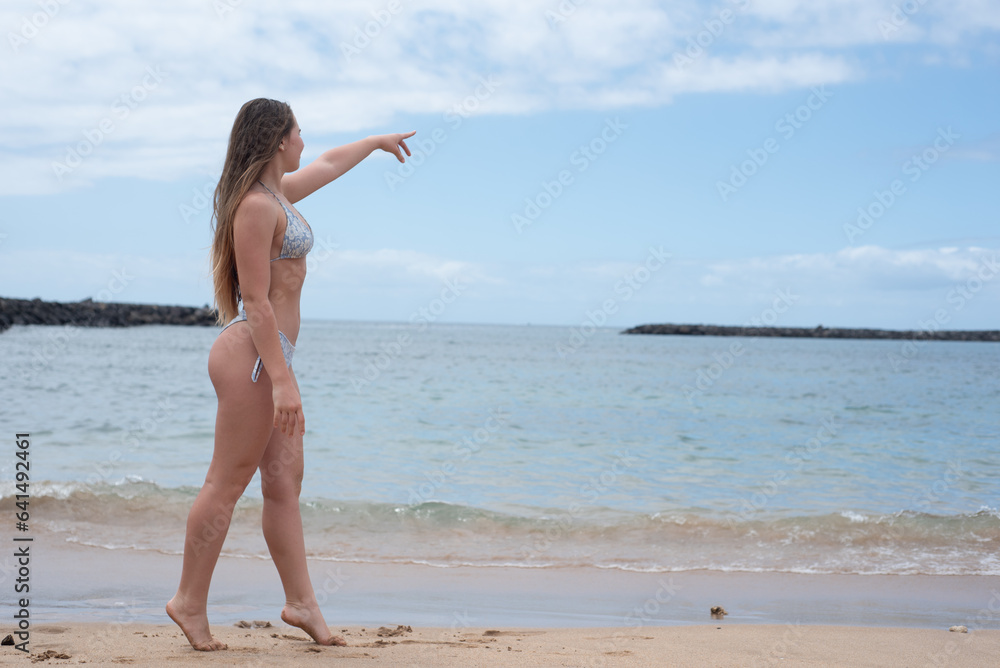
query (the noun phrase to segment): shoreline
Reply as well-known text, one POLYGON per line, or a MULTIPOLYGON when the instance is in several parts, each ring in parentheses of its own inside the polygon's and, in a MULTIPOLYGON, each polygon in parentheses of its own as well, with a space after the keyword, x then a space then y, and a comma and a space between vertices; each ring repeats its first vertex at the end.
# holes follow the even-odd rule
MULTIPOLYGON (((951 575, 824 575, 699 571, 644 573, 576 567, 538 569, 457 567, 443 568, 410 564, 339 562, 309 558, 308 565, 318 600, 331 624, 376 626, 399 623, 431 627, 461 626, 612 628, 679 626, 713 623, 709 610, 718 604, 727 610, 726 623, 752 626, 788 624, 943 629, 962 624, 973 630, 1000 630, 1000 594, 993 576, 951 575)), ((84 547, 42 535, 36 538, 32 559, 32 620, 36 623, 87 621, 154 623, 167 621, 162 605, 173 595, 181 569, 181 556, 157 552, 84 547)), ((242 619, 275 619, 285 598, 272 561, 221 556, 208 600, 211 623, 226 625, 242 619)))

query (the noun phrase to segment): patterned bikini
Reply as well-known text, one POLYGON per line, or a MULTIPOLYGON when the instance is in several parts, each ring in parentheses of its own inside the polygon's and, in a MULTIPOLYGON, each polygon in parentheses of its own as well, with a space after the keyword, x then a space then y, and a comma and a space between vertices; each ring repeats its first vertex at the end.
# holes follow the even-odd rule
MULTIPOLYGON (((286 227, 280 254, 269 261, 273 261, 285 259, 304 258, 313 247, 314 239, 311 229, 305 221, 299 217, 277 197, 277 195, 261 182, 257 181, 280 203, 286 215, 286 227)), ((291 367, 292 356, 295 349, 285 334, 279 330, 279 336, 283 353, 287 366, 291 367)), ((222 332, 235 323, 248 320, 245 310, 241 309, 238 315, 223 327, 222 332)), ((257 382, 262 365, 262 359, 258 356, 251 374, 252 382, 257 382)))

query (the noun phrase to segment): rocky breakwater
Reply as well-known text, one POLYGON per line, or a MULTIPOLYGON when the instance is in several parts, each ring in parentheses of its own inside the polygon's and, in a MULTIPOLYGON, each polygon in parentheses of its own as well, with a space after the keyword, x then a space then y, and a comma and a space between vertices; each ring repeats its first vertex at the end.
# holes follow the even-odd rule
POLYGON ((622 334, 647 334, 670 335, 772 337, 910 340, 972 341, 985 341, 1000 342, 1000 330, 967 330, 963 331, 923 330, 892 330, 849 328, 828 328, 821 326, 814 328, 719 326, 708 325, 647 324, 624 330, 622 334))
POLYGON ((14 325, 72 325, 86 327, 124 327, 151 324, 190 325, 206 326, 216 324, 215 310, 208 307, 195 307, 95 302, 90 299, 71 303, 50 302, 39 299, 28 300, 0 298, 0 333, 14 325))

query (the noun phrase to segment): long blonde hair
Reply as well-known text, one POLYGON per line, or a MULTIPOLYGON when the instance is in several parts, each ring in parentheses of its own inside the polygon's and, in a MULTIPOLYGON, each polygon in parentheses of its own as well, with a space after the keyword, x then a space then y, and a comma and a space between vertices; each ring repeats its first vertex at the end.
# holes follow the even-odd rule
POLYGON ((237 208, 254 183, 258 180, 266 165, 276 154, 282 140, 293 129, 294 117, 288 103, 259 97, 244 104, 235 119, 221 176, 214 194, 212 270, 218 324, 225 324, 237 315, 241 296, 235 255, 234 220, 237 208))

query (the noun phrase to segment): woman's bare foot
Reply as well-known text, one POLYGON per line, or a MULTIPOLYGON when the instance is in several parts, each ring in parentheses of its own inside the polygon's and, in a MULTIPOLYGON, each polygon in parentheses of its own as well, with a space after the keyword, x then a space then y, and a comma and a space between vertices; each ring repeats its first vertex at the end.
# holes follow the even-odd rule
POLYGON ((303 630, 320 645, 346 646, 346 642, 342 637, 332 635, 326 625, 321 612, 317 603, 310 607, 301 606, 287 602, 281 613, 281 618, 285 623, 303 630))
POLYGON ((190 612, 185 610, 183 604, 177 600, 177 595, 166 604, 166 611, 170 618, 179 626, 194 649, 200 651, 213 651, 227 649, 227 645, 215 639, 211 634, 206 612, 190 612))

